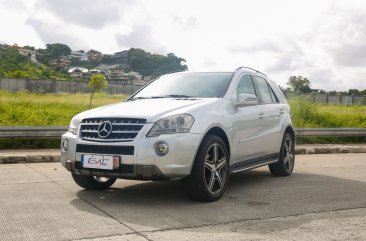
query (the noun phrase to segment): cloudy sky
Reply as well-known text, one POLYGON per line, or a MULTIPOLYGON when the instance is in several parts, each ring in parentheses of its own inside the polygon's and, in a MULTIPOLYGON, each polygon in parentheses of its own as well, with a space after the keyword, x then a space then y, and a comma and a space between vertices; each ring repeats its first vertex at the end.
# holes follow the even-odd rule
POLYGON ((366 0, 360 0, 287 0, 258 0, 254 1, 238 0, 200 0, 187 0, 181 1, 167 0, 33 0, 0 0, 0 43, 28 45, 44 48, 46 43, 62 42, 68 45, 74 50, 85 49, 96 49, 105 53, 112 53, 134 47, 142 48, 155 53, 165 54, 172 52, 186 60, 190 70, 232 70, 241 65, 251 66, 265 72, 274 80, 284 87, 290 75, 300 75, 308 77, 312 83, 312 87, 330 90, 347 90, 351 88, 366 89, 366 0))

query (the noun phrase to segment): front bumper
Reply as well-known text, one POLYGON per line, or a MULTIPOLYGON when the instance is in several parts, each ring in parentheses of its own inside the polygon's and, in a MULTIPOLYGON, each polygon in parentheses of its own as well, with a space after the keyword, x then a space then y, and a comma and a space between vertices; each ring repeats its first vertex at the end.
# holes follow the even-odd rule
POLYGON ((150 180, 159 180, 180 179, 190 175, 196 153, 204 134, 181 133, 177 134, 162 135, 158 137, 146 138, 143 132, 138 135, 132 142, 96 142, 86 141, 71 133, 67 132, 62 136, 61 143, 66 139, 70 142, 66 151, 61 145, 61 162, 64 167, 71 172, 86 175, 113 177, 129 179, 150 180), (117 156, 120 158, 120 167, 116 170, 87 169, 82 167, 81 160, 83 154, 101 154, 117 156), (169 151, 166 155, 161 156, 156 153, 156 144, 163 141, 169 145, 169 151))

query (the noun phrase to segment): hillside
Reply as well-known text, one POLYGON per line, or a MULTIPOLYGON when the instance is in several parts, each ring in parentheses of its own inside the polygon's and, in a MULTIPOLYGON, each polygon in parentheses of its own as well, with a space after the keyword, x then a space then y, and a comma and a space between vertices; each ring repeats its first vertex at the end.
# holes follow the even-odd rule
POLYGON ((57 43, 52 44, 47 44, 45 49, 36 49, 31 46, 26 46, 22 47, 15 45, 11 46, 7 45, 0 45, 0 77, 15 78, 46 79, 58 79, 62 80, 81 79, 86 79, 90 78, 91 72, 86 75, 72 74, 67 72, 73 67, 84 68, 88 71, 94 69, 98 69, 104 73, 107 79, 124 81, 126 78, 125 73, 134 72, 146 77, 156 77, 164 74, 187 70, 187 66, 184 59, 177 56, 173 53, 165 55, 155 54, 139 49, 132 48, 121 52, 117 52, 113 54, 104 54, 96 50, 91 49, 87 52, 83 50, 74 51, 65 44, 57 43))
POLYGON ((30 62, 26 56, 19 54, 17 50, 12 48, 2 47, 0 45, 0 77, 13 78, 19 78, 42 79, 55 79, 66 80, 71 78, 65 73, 58 71, 52 69, 46 65, 42 64, 37 64, 30 62))

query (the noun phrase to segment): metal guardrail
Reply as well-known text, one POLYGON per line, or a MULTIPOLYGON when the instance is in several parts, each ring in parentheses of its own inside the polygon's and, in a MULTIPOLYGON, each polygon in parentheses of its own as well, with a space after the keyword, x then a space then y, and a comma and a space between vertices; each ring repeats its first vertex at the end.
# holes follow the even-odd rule
MULTIPOLYGON (((68 127, 64 126, 0 126, 0 138, 38 138, 36 137, 45 138, 58 138, 67 131, 68 127)), ((366 128, 296 128, 295 131, 297 136, 301 137, 310 136, 317 136, 321 137, 334 136, 366 136, 366 128)))
POLYGON ((330 137, 339 136, 337 137, 344 136, 366 136, 366 128, 297 128, 296 127, 295 132, 297 136, 309 136, 326 137, 330 137))
POLYGON ((39 137, 44 138, 44 137, 53 138, 58 138, 67 131, 68 127, 64 126, 0 126, 0 138, 35 138, 39 137))

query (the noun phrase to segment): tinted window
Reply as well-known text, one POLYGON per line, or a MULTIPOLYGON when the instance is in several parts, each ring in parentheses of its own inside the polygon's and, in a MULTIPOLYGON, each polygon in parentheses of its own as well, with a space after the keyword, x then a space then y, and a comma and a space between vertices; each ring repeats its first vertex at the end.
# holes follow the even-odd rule
POLYGON ((222 97, 225 93, 230 82, 232 78, 233 73, 225 72, 216 72, 218 73, 210 72, 199 72, 195 73, 183 73, 166 75, 162 76, 151 83, 134 96, 134 98, 155 97, 162 97, 171 95, 182 96, 204 97, 209 98, 222 97))
POLYGON ((272 99, 270 91, 268 86, 266 80, 260 77, 254 76, 253 76, 256 82, 259 94, 261 98, 261 102, 264 103, 272 103, 272 99))
POLYGON ((250 75, 243 75, 239 81, 238 85, 236 89, 236 93, 238 97, 240 95, 238 94, 246 93, 256 95, 256 94, 252 79, 250 75))

